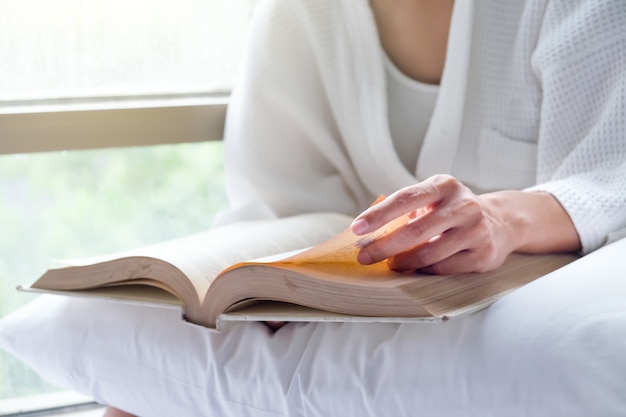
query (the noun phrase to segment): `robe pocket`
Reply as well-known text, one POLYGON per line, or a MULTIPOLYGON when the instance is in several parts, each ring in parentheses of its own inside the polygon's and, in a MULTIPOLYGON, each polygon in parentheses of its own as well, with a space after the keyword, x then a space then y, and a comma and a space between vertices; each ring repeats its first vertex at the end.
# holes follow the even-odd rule
POLYGON ((523 189, 536 184, 537 156, 537 143, 527 142, 510 138, 492 129, 484 129, 482 133, 479 148, 480 176, 482 183, 488 185, 492 189, 523 189))

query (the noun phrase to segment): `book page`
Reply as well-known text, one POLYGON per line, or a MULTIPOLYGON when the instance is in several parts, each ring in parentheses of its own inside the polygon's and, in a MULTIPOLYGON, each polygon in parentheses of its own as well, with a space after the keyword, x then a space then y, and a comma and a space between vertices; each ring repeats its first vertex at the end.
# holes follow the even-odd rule
POLYGON ((142 248, 125 253, 126 256, 144 256, 158 258, 174 265, 184 273, 192 283, 201 299, 212 281, 221 271, 238 262, 312 246, 336 234, 347 227, 352 219, 348 216, 330 213, 315 213, 279 219, 240 222, 213 229, 202 233, 142 248))
MULTIPOLYGON (((371 242, 391 233, 407 223, 411 220, 409 214, 399 217, 389 222, 380 228, 363 236, 357 236, 352 233, 350 229, 346 229, 320 244, 307 250, 281 260, 280 263, 292 263, 296 264, 307 263, 345 263, 359 265, 356 259, 360 249, 371 242)), ((372 204, 376 204, 385 197, 381 196, 372 204)))

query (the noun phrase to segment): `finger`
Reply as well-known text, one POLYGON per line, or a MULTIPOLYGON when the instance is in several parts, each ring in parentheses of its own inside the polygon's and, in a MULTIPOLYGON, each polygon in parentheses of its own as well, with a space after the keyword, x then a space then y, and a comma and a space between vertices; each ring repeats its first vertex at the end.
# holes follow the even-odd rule
POLYGON ((357 257, 358 262, 365 265, 375 263, 396 255, 409 251, 426 244, 433 238, 459 226, 460 217, 449 215, 447 209, 428 211, 388 234, 370 242, 365 246, 361 248, 357 257))
POLYGON ((431 274, 444 275, 464 273, 477 273, 490 271, 495 269, 502 265, 506 257, 494 257, 495 252, 490 252, 475 250, 466 250, 457 253, 448 258, 424 268, 419 269, 418 272, 422 272, 431 274))
POLYGON ((454 228, 448 230, 441 234, 430 239, 426 242, 413 249, 393 256, 388 259, 388 263, 389 268, 397 271, 414 270, 422 269, 442 261, 473 246, 475 242, 469 230, 465 229, 454 228))
POLYGON ((420 183, 404 188, 394 193, 382 201, 366 210, 355 218, 351 226, 352 232, 357 235, 362 235, 376 230, 392 220, 404 215, 437 203, 443 197, 442 190, 439 186, 438 188, 435 180, 430 179, 420 183))

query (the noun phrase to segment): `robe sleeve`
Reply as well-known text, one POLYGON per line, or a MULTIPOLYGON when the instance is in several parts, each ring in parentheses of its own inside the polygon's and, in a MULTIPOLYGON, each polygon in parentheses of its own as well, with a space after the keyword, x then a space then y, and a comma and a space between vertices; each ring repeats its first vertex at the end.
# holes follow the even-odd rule
POLYGON ((588 253, 605 244, 624 236, 626 229, 626 3, 622 0, 554 0, 548 2, 541 33, 532 63, 543 89, 538 150, 538 184, 529 190, 545 191, 554 195, 570 216, 580 236, 583 253, 588 253))

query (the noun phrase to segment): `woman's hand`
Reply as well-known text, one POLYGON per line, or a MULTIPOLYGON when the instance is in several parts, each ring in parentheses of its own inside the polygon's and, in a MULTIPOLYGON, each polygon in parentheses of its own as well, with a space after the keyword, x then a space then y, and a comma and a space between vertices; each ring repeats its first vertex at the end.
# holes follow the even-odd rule
POLYGON ((477 196, 456 179, 447 175, 436 175, 422 182, 402 189, 365 211, 355 219, 351 227, 354 234, 362 235, 375 230, 396 218, 409 213, 411 220, 406 224, 363 247, 358 256, 358 261, 363 264, 370 264, 387 259, 390 268, 400 270, 415 269, 430 273, 445 274, 468 272, 481 272, 498 268, 512 251, 522 251, 532 253, 577 250, 580 245, 577 234, 571 221, 560 205, 550 194, 518 191, 503 191, 477 196))

